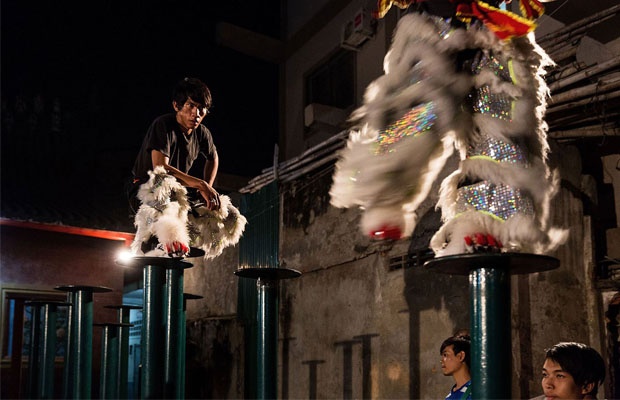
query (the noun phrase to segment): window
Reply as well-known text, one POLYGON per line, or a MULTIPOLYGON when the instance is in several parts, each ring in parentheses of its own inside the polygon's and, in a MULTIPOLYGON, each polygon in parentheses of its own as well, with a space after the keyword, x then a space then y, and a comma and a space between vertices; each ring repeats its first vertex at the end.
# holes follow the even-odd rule
POLYGON ((305 85, 306 96, 304 106, 314 103, 321 104, 342 109, 346 109, 354 105, 355 101, 355 63, 356 59, 354 51, 344 49, 340 49, 325 62, 312 71, 306 76, 305 85))

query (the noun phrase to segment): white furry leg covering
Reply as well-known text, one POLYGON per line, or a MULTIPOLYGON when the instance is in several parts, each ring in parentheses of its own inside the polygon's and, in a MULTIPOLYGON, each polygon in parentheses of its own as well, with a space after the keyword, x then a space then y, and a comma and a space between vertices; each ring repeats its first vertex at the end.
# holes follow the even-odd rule
POLYGON ((471 29, 466 33, 471 36, 470 41, 479 51, 463 65, 473 77, 475 85, 463 104, 472 113, 473 127, 471 131, 461 131, 457 139, 462 159, 460 168, 442 182, 438 205, 442 210, 442 216, 445 223, 431 240, 431 246, 438 256, 464 253, 468 250, 463 237, 477 233, 490 234, 504 244, 504 251, 521 251, 545 253, 554 249, 566 239, 567 231, 548 227, 549 203, 557 188, 557 175, 551 173, 546 165, 548 146, 546 139, 546 125, 543 120, 548 90, 543 79, 544 67, 551 62, 541 48, 534 43, 533 35, 507 41, 500 41, 487 29, 471 29))
POLYGON ((219 256, 226 247, 233 246, 237 244, 241 237, 247 224, 247 220, 231 202, 230 198, 224 195, 220 195, 220 201, 221 205, 218 210, 209 210, 202 206, 189 215, 189 221, 192 240, 193 245, 200 248, 205 251, 205 258, 208 259, 219 256))
POLYGON ((332 205, 339 207, 359 206, 363 211, 361 226, 363 232, 370 235, 387 230, 397 233, 394 238, 409 236, 415 227, 415 210, 424 199, 446 160, 454 150, 453 133, 460 100, 469 90, 472 84, 468 76, 457 72, 453 58, 455 52, 468 47, 466 31, 452 28, 445 20, 422 14, 408 14, 401 18, 390 50, 385 58, 385 74, 370 84, 366 91, 363 105, 351 116, 357 127, 352 130, 346 148, 340 152, 330 192, 332 205))
POLYGON ((187 214, 190 208, 187 198, 187 191, 175 178, 167 174, 163 167, 159 166, 149 173, 150 179, 140 187, 137 197, 141 201, 141 205, 136 214, 134 222, 137 230, 131 249, 134 254, 143 254, 142 244, 148 242, 152 237, 156 237, 160 245, 155 249, 146 252, 146 256, 168 256, 167 248, 172 249, 175 243, 189 248, 190 240, 187 225, 187 214))

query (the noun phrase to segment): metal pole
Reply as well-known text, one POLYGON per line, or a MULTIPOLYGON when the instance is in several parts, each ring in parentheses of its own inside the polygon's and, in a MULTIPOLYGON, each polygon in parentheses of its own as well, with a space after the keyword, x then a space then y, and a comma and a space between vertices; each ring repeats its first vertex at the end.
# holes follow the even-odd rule
POLYGON ((69 376, 65 378, 68 385, 68 398, 81 399, 90 399, 92 395, 91 391, 92 379, 92 344, 93 336, 92 332, 93 326, 93 292, 110 292, 112 289, 104 287, 84 286, 76 286, 70 285, 57 287, 55 289, 71 293, 72 303, 73 307, 70 338, 71 342, 70 347, 71 351, 65 361, 72 364, 69 370, 69 376))
POLYGON ((360 343, 360 340, 348 340, 344 341, 340 341, 335 343, 336 346, 343 346, 343 392, 342 399, 345 400, 352 399, 352 373, 353 369, 352 362, 352 348, 354 344, 360 343))
POLYGON ((183 351, 181 342, 183 338, 182 330, 185 328, 181 326, 183 308, 183 270, 175 268, 166 268, 165 303, 164 313, 166 322, 165 339, 165 365, 164 369, 165 393, 165 398, 181 398, 183 382, 181 381, 182 373, 182 367, 185 363, 185 355, 183 351))
POLYGON ((74 314, 72 300, 72 293, 68 292, 67 295, 67 303, 72 305, 68 307, 67 314, 66 346, 65 348, 63 372, 63 398, 67 399, 71 397, 72 389, 70 383, 74 372, 75 366, 70 360, 69 356, 74 351, 72 346, 73 336, 73 324, 74 314))
POLYGON ((32 307, 31 334, 29 361, 28 390, 26 397, 36 399, 48 399, 54 397, 54 371, 56 351, 56 327, 58 306, 68 306, 70 303, 54 301, 29 301, 24 304, 32 307))
POLYGON ((258 297, 257 322, 259 341, 257 352, 258 367, 257 371, 258 375, 258 381, 257 394, 259 399, 275 399, 277 396, 277 359, 278 325, 278 312, 277 281, 267 280, 259 278, 257 281, 258 297))
POLYGON ((30 303, 32 309, 32 316, 31 321, 29 353, 28 372, 28 383, 27 396, 30 398, 38 398, 39 390, 39 377, 40 355, 39 357, 40 343, 41 319, 40 317, 41 305, 40 303, 30 303))
POLYGON ((510 275, 506 269, 498 268, 479 268, 471 271, 469 275, 470 291, 470 316, 472 336, 471 359, 472 391, 472 397, 476 399, 506 399, 511 398, 511 362, 512 358, 511 343, 510 275))
POLYGON ((141 362, 142 366, 141 375, 141 398, 145 399, 156 398, 163 398, 163 375, 164 371, 162 362, 163 358, 163 314, 162 310, 163 304, 163 290, 165 271, 161 266, 151 265, 145 265, 143 279, 144 283, 143 288, 143 317, 141 343, 141 362))
MULTIPOLYGON (((194 265, 179 258, 137 256, 127 260, 116 260, 119 264, 130 267, 143 267, 143 320, 141 336, 141 364, 140 397, 144 399, 163 398, 179 395, 179 370, 172 368, 179 366, 179 330, 178 323, 183 301, 182 286, 183 270, 194 265)), ((202 256, 205 252, 194 251, 194 256, 202 256)))
POLYGON ((470 304, 470 326, 472 341, 471 351, 472 399, 498 399, 511 398, 511 379, 512 375, 510 278, 511 274, 526 274, 559 268, 559 260, 549 256, 521 253, 478 253, 441 257, 433 259, 425 263, 425 267, 434 269, 438 272, 443 273, 469 276, 470 304))
POLYGON ((56 352, 56 345, 57 341, 56 332, 56 326, 58 314, 57 311, 59 305, 67 305, 67 303, 48 302, 43 305, 42 314, 42 326, 43 328, 41 336, 42 350, 44 351, 39 355, 42 362, 42 366, 39 377, 39 398, 46 399, 54 398, 54 371, 56 352))
MULTIPOLYGON (((187 300, 203 299, 203 296, 187 293, 183 293, 183 306, 180 320, 179 325, 181 337, 180 343, 182 348, 180 350, 182 354, 186 355, 186 335, 187 331, 186 326, 186 320, 187 300)), ((181 364, 180 383, 180 394, 179 398, 184 399, 185 397, 186 370, 186 362, 184 358, 184 362, 181 364)))
POLYGON ((318 365, 325 363, 325 360, 307 360, 302 362, 303 365, 308 365, 309 369, 309 373, 308 382, 309 387, 308 400, 315 400, 317 397, 317 373, 318 365))
POLYGON ((132 305, 121 305, 115 306, 104 306, 108 308, 118 309, 118 323, 120 323, 118 337, 119 344, 118 355, 119 364, 118 373, 118 387, 119 385, 118 396, 119 399, 128 399, 128 372, 129 350, 129 342, 130 328, 133 326, 130 322, 130 313, 132 309, 142 309, 142 306, 132 305))
MULTIPOLYGON (((141 366, 140 397, 144 399, 179 397, 183 391, 181 378, 183 374, 179 366, 185 359, 185 353, 181 354, 179 341, 185 339, 179 332, 179 321, 183 312, 183 270, 194 265, 179 258, 137 256, 127 260, 116 260, 119 264, 130 267, 143 267, 143 320, 141 336, 141 366)), ((202 250, 192 248, 191 257, 197 257, 205 254, 202 250)))
POLYGON ((302 274, 294 269, 268 267, 270 268, 241 268, 234 272, 237 276, 257 279, 257 295, 258 299, 257 312, 257 334, 258 338, 257 353, 257 366, 256 370, 257 382, 257 391, 256 398, 261 399, 277 399, 278 324, 278 280, 296 278, 302 274))
POLYGON ((100 383, 100 399, 119 399, 118 393, 119 391, 118 381, 119 359, 118 360, 119 336, 119 329, 118 325, 112 324, 96 324, 102 327, 102 343, 101 360, 100 383))

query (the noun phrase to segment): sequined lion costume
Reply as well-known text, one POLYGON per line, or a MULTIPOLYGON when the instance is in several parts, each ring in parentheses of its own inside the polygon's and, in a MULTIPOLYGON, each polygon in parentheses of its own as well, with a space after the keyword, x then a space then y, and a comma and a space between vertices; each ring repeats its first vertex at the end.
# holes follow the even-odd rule
POLYGON ((206 260, 219 256, 226 247, 237 244, 244 231, 247 220, 232 203, 228 196, 220 195, 220 209, 210 210, 203 206, 192 207, 187 197, 187 189, 172 176, 167 174, 163 166, 156 166, 149 174, 149 180, 140 186, 137 196, 141 203, 134 220, 134 224, 137 230, 131 249, 134 254, 150 256, 184 256, 189 254, 190 246, 204 250, 206 260))
MULTIPOLYGON (((443 224, 431 239, 430 246, 437 256, 467 253, 490 247, 496 251, 545 253, 554 249, 565 240, 566 232, 549 226, 549 203, 558 188, 557 173, 550 171, 547 164, 548 144, 546 140, 547 127, 543 119, 548 91, 543 78, 546 67, 554 63, 534 41, 532 20, 543 12, 542 6, 536 0, 521 0, 521 9, 528 19, 498 8, 501 2, 432 0, 436 4, 442 2, 455 11, 452 18, 430 13, 419 7, 403 16, 398 23, 391 47, 384 60, 384 74, 367 87, 363 104, 350 116, 353 124, 346 148, 340 152, 330 193, 332 206, 341 207, 359 206, 362 210, 361 230, 372 237, 398 239, 410 236, 416 224, 416 210, 427 196, 447 160, 456 149, 460 156, 459 168, 441 182, 437 207, 441 208, 443 224)), ((382 17, 393 3, 402 8, 415 6, 416 0, 403 0, 398 2, 380 1, 378 17, 382 17)))

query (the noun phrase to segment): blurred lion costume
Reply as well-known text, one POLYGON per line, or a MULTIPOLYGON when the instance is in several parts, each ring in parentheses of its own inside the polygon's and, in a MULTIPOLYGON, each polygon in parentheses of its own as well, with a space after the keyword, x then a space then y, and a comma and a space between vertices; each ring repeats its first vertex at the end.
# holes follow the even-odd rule
MULTIPOLYGON (((363 104, 350 116, 353 125, 346 148, 340 152, 330 193, 332 206, 341 207, 359 206, 362 210, 361 228, 364 233, 377 238, 400 239, 411 235, 416 223, 416 210, 427 196, 448 158, 457 150, 460 156, 459 168, 442 181, 437 206, 442 212, 443 225, 431 239, 430 246, 438 256, 472 252, 472 238, 479 237, 501 251, 545 253, 554 249, 566 239, 566 231, 549 226, 549 204, 558 187, 558 176, 547 167, 548 144, 546 140, 547 126, 543 119, 549 90, 544 81, 545 68, 554 63, 535 42, 531 25, 524 26, 528 20, 497 8, 500 2, 434 0, 428 4, 444 3, 455 11, 452 17, 431 14, 423 10, 405 14, 398 23, 391 47, 384 60, 384 74, 367 87, 363 104), (489 13, 476 14, 477 7, 486 7, 497 14, 495 22, 487 20, 489 13), (504 17, 511 17, 518 26, 514 28, 504 17)), ((394 3, 404 9, 417 1, 380 1, 379 17, 394 3)), ((521 3, 538 4, 535 0, 521 0, 521 3)))

